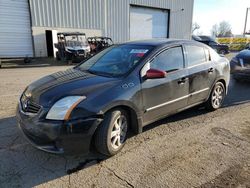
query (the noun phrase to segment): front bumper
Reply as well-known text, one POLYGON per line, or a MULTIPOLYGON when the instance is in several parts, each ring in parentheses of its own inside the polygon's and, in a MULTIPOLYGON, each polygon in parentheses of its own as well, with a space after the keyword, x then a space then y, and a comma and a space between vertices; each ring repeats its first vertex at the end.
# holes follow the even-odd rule
POLYGON ((233 76, 233 77, 244 80, 250 80, 250 67, 242 67, 238 65, 236 65, 232 63, 231 64, 231 73, 233 76))
POLYGON ((69 154, 85 153, 89 151, 92 137, 98 125, 102 122, 102 118, 87 118, 75 120, 67 121, 40 120, 39 118, 33 117, 22 112, 18 106, 16 115, 19 127, 25 136, 32 145, 41 150, 52 153, 60 154, 64 153, 69 154))

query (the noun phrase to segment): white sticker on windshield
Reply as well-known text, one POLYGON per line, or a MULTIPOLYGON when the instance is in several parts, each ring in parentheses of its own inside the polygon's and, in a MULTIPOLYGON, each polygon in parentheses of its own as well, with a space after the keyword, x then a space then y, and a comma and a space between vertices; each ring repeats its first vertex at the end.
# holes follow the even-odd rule
POLYGON ((132 49, 130 52, 130 53, 143 54, 147 53, 149 51, 146 49, 132 49))

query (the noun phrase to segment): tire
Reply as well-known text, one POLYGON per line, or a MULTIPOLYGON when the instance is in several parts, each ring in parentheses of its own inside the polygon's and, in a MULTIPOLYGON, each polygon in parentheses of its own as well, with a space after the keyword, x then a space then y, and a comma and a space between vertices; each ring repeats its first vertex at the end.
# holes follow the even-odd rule
POLYGON ((210 94, 209 98, 206 102, 205 105, 206 109, 210 111, 214 111, 218 109, 222 106, 225 96, 225 87, 223 83, 221 82, 217 82, 213 88, 210 94))
POLYGON ((26 64, 31 63, 31 58, 27 57, 24 58, 24 63, 26 64))
POLYGON ((59 52, 56 52, 56 60, 58 61, 62 60, 61 59, 59 55, 59 52))
POLYGON ((99 152, 107 156, 112 156, 118 153, 123 147, 126 141, 127 137, 129 121, 128 115, 126 111, 122 109, 115 109, 115 110, 108 112, 105 116, 104 120, 99 127, 96 132, 95 137, 95 146, 98 152, 99 152))

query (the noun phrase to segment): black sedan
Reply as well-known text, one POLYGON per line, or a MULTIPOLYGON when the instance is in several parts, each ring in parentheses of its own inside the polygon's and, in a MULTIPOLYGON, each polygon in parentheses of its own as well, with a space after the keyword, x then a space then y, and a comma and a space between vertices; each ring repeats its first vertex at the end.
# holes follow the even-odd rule
POLYGON ((17 111, 17 117, 20 128, 28 140, 37 148, 48 152, 59 153, 85 152, 92 148, 96 148, 100 153, 110 156, 119 152, 124 145, 129 131, 136 133, 141 133, 143 127, 153 122, 196 105, 204 103, 208 110, 215 110, 221 107, 228 88, 230 73, 229 63, 225 58, 221 57, 212 49, 204 44, 193 41, 162 39, 157 40, 137 41, 112 46, 106 49, 75 67, 64 71, 55 73, 36 81, 27 87, 21 96, 17 111))
POLYGON ((237 81, 247 80, 250 81, 250 47, 248 47, 244 50, 243 50, 240 52, 233 58, 232 59, 230 63, 231 68, 231 72, 233 76, 233 78, 237 81))

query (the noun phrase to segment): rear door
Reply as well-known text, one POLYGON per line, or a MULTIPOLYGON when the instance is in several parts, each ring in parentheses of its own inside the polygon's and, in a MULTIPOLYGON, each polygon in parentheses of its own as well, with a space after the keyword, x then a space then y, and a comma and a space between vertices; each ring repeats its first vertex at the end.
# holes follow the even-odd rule
POLYGON ((145 125, 152 122, 171 113, 175 112, 179 109, 184 108, 187 104, 189 88, 189 83, 187 79, 187 69, 185 69, 185 66, 182 46, 174 46, 164 50, 157 54, 151 62, 146 64, 142 70, 142 78, 148 69, 155 69, 162 70, 167 72, 166 78, 154 79, 144 79, 141 84, 142 88, 143 104, 144 108, 144 112, 143 119, 145 125))
POLYGON ((189 83, 189 94, 188 105, 192 105, 206 100, 209 95, 210 90, 216 78, 216 75, 213 62, 211 60, 210 56, 209 51, 206 47, 190 44, 186 45, 185 46, 185 52, 188 65, 189 83))

